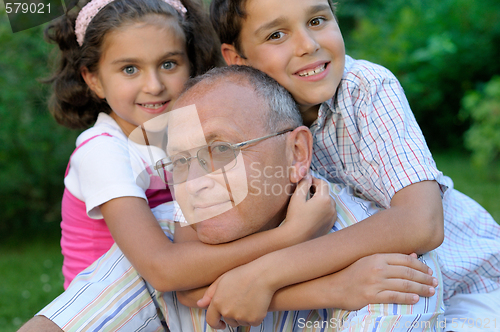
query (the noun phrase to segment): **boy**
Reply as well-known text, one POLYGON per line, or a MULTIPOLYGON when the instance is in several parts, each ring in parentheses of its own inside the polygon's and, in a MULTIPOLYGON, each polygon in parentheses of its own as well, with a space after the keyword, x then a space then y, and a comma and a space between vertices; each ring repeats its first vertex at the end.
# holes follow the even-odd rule
MULTIPOLYGON (((460 301, 468 313, 462 318, 499 318, 493 309, 500 304, 500 228, 488 213, 471 199, 453 189, 453 182, 438 171, 397 79, 387 69, 365 61, 358 61, 346 56, 341 33, 334 14, 334 6, 327 0, 213 0, 211 4, 211 19, 222 43, 222 54, 228 64, 246 64, 264 71, 284 86, 299 104, 305 122, 311 124, 314 140, 313 168, 332 182, 340 182, 355 188, 359 195, 375 202, 387 209, 358 224, 357 228, 348 228, 336 234, 343 246, 338 248, 334 242, 330 247, 331 252, 339 252, 339 257, 332 262, 339 270, 361 257, 377 252, 422 253, 436 248, 443 239, 443 219, 444 223, 444 242, 438 249, 445 288, 445 304, 450 305, 455 294, 459 293, 460 301), (475 312, 474 298, 490 306, 491 312, 475 312), (443 200, 433 199, 441 193, 443 200)), ((448 328, 452 327, 452 320, 461 316, 450 313, 448 328)))

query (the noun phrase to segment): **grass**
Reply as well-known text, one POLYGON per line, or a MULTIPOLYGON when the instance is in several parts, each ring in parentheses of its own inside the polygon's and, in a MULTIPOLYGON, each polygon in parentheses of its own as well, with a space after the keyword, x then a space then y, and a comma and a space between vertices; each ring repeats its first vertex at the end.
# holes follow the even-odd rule
MULTIPOLYGON (((0 332, 10 332, 15 331, 26 321, 63 291, 63 280, 61 272, 62 260, 58 240, 27 242, 20 245, 0 245, 0 332)), ((456 153, 434 154, 439 169, 454 180, 455 188, 473 198, 487 209, 497 221, 500 221, 500 206, 498 202, 500 195, 500 179, 493 180, 482 172, 478 172, 471 167, 469 160, 466 156, 456 153)))
POLYGON ((498 204, 500 197, 500 172, 498 172, 500 165, 496 164, 490 168, 498 171, 496 175, 489 172, 478 170, 472 167, 468 157, 460 153, 449 153, 433 154, 435 160, 439 169, 453 180, 455 189, 467 195, 476 201, 486 209, 500 225, 500 204, 498 204))
POLYGON ((8 332, 15 331, 26 321, 63 291, 63 279, 61 271, 62 259, 60 244, 56 241, 50 242, 38 240, 38 241, 17 246, 5 245, 0 246, 0 332, 8 332))

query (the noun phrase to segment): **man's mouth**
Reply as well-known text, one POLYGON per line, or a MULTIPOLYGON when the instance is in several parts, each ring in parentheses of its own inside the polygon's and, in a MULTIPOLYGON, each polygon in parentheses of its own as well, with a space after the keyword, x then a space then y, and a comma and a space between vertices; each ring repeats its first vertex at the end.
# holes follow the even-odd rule
POLYGON ((306 77, 319 74, 325 70, 328 64, 329 63, 325 63, 313 69, 306 70, 300 71, 297 74, 301 77, 306 77))

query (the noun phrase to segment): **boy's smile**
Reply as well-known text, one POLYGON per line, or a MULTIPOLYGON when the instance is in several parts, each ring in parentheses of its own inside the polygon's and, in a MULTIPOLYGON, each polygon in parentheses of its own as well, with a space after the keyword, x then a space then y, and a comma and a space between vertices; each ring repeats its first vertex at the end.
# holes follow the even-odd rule
POLYGON ((300 106, 302 112, 306 111, 333 97, 343 75, 345 60, 345 50, 342 36, 336 20, 327 0, 248 0, 245 7, 246 17, 243 21, 240 36, 241 56, 232 59, 231 63, 247 64, 263 71, 275 79, 289 91, 300 106))

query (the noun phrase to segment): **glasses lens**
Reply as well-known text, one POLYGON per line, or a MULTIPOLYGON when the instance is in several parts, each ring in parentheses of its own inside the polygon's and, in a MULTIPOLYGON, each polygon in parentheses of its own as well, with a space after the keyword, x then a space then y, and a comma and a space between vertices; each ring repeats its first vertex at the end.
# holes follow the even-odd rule
POLYGON ((236 163, 236 153, 228 143, 214 143, 207 147, 203 148, 198 151, 198 160, 200 161, 200 165, 204 168, 207 173, 221 172, 223 168, 227 171, 234 167, 236 163))

